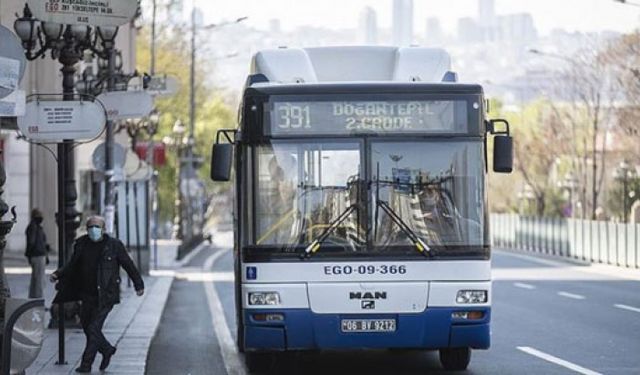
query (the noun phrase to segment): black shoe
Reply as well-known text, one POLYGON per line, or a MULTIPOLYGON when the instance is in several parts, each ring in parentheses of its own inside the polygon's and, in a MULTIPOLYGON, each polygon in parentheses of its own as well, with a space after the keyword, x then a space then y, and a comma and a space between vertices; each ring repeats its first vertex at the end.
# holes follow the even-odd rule
POLYGON ((111 358, 116 352, 116 347, 113 347, 111 351, 107 353, 103 354, 102 360, 99 368, 102 372, 103 371, 109 366, 111 358))
POLYGON ((77 368, 76 367, 75 372, 80 373, 91 373, 91 366, 79 365, 81 366, 77 368))

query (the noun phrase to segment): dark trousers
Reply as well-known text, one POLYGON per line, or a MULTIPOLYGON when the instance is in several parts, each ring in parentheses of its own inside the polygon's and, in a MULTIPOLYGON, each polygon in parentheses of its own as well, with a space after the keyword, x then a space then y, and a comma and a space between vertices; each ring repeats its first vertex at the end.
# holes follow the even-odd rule
POLYGON ((110 352, 113 347, 104 336, 102 332, 103 326, 108 314, 112 310, 113 306, 100 307, 96 298, 83 299, 80 317, 83 330, 86 337, 86 345, 82 357, 82 364, 90 366, 93 362, 98 352, 102 354, 110 352))

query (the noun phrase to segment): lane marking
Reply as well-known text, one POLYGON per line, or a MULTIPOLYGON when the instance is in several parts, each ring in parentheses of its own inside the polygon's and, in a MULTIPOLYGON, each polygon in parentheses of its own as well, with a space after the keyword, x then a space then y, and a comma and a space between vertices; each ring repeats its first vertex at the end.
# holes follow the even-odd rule
POLYGON ((533 348, 524 346, 525 347, 517 347, 517 349, 521 351, 544 360, 566 368, 575 372, 586 375, 602 375, 602 374, 562 359, 540 351, 533 348))
MULTIPOLYGON (((5 267, 5 274, 18 275, 31 275, 32 271, 31 267, 30 266, 28 267, 5 267)), ((45 274, 49 275, 49 274, 53 273, 54 269, 45 269, 45 274)))
POLYGON ((537 288, 533 285, 524 283, 515 282, 517 283, 512 284, 516 287, 531 290, 535 289, 537 288))
POLYGON ((622 304, 615 304, 614 307, 625 310, 636 312, 640 313, 640 308, 638 308, 622 304))
POLYGON ((206 240, 205 240, 197 246, 198 247, 187 254, 187 255, 180 260, 176 262, 179 268, 180 267, 184 267, 204 249, 208 247, 208 244, 206 240))
MULTIPOLYGON (((203 281, 205 291, 213 325, 220 349, 224 365, 228 375, 246 375, 248 372, 243 361, 241 359, 235 342, 232 337, 230 329, 223 310, 222 304, 213 282, 209 281, 203 281)), ((228 252, 229 248, 217 251, 206 259, 203 265, 203 271, 210 271, 217 260, 228 252)))
POLYGON ((178 279, 193 282, 232 282, 235 280, 233 272, 202 272, 198 273, 179 273, 174 276, 178 279))
POLYGON ((557 293, 560 297, 561 296, 568 298, 579 300, 583 300, 587 297, 585 297, 581 295, 571 293, 562 291, 561 291, 557 293))

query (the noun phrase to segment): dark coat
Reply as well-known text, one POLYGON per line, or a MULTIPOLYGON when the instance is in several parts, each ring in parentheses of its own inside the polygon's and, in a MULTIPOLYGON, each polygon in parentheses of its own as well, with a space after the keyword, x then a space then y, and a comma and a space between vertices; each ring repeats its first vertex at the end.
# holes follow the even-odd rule
POLYGON ((26 247, 25 256, 28 257, 45 256, 48 250, 48 247, 44 230, 41 225, 37 223, 32 219, 26 229, 26 241, 27 245, 26 247))
MULTIPOLYGON (((98 301, 100 306, 110 306, 120 302, 120 267, 124 268, 133 282, 136 291, 145 289, 143 279, 126 251, 122 242, 105 234, 105 245, 102 251, 96 272, 98 292, 98 301)), ((66 265, 55 272, 59 280, 57 287, 58 292, 52 303, 61 303, 81 300, 81 287, 79 279, 82 275, 79 267, 83 266, 80 260, 83 249, 91 244, 90 238, 86 235, 77 239, 74 246, 74 252, 66 265)))

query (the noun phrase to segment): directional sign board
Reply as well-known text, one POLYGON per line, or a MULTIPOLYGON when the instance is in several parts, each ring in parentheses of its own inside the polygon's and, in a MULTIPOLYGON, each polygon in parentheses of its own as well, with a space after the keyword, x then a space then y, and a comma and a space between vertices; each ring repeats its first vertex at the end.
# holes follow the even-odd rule
POLYGON ((18 126, 21 132, 30 140, 42 142, 55 142, 65 140, 89 140, 97 137, 102 131, 106 122, 104 108, 97 103, 88 101, 36 101, 27 102, 25 116, 18 118, 18 126))
POLYGON ((137 0, 28 0, 27 3, 35 18, 47 22, 54 22, 62 24, 76 24, 94 26, 120 26, 129 22, 135 15, 138 5, 137 0))
POLYGON ((26 60, 23 49, 19 40, 13 32, 0 24, 0 99, 5 97, 18 88, 18 86, 24 74, 26 64, 26 60))
POLYGON ((117 91, 115 92, 106 92, 98 96, 97 99, 103 104, 106 109, 108 118, 110 120, 117 120, 143 118, 149 115, 153 108, 153 99, 149 93, 141 91, 117 91))
POLYGON ((167 96, 176 94, 179 89, 179 83, 175 77, 167 76, 153 76, 148 85, 147 92, 154 96, 167 96))

